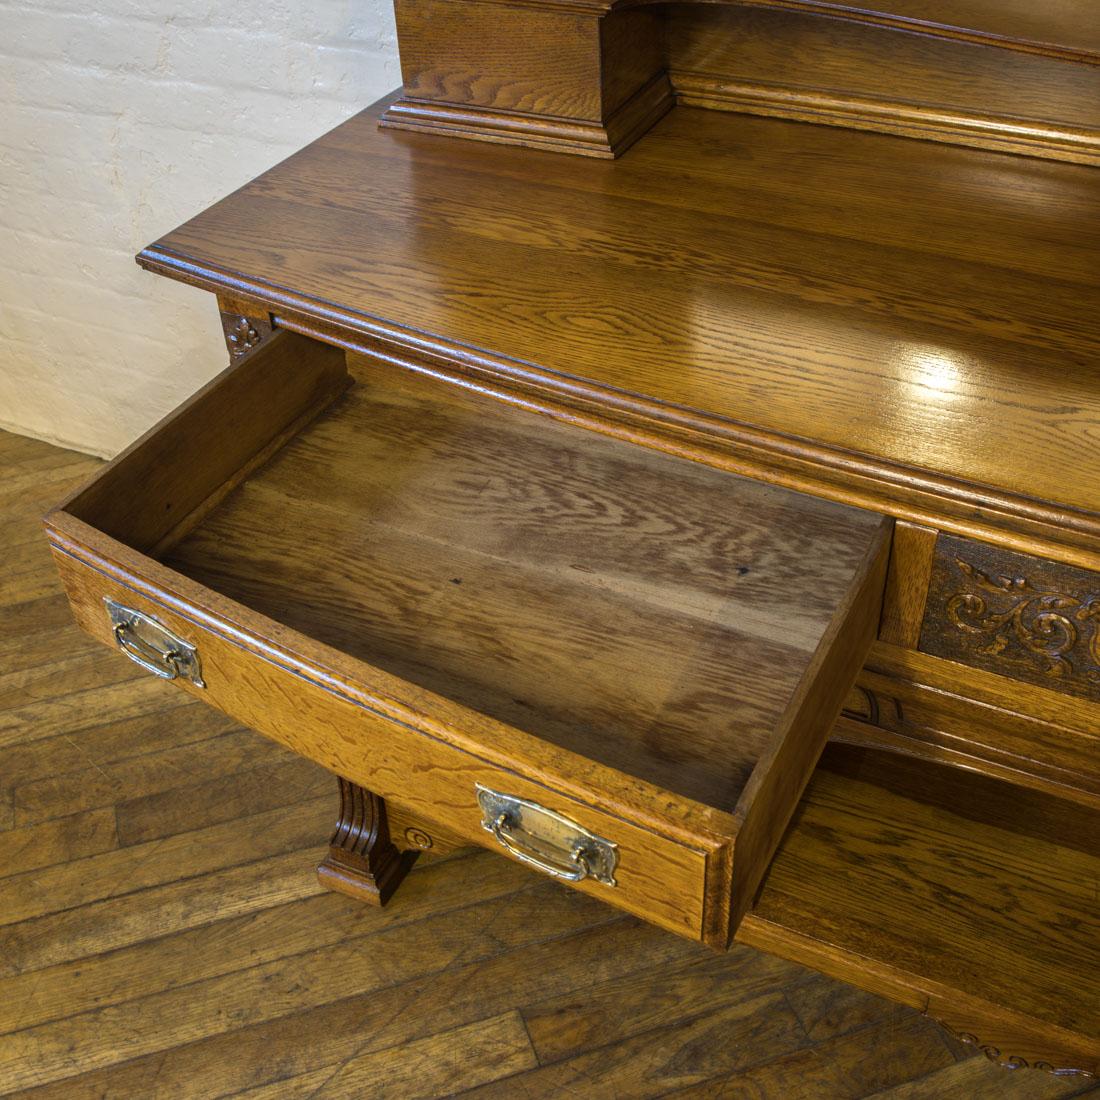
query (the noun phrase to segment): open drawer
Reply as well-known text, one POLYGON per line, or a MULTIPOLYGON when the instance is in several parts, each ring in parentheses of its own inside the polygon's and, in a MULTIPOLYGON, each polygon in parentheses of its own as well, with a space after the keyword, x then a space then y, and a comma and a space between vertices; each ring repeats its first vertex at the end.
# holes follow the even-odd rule
POLYGON ((204 388, 47 517, 47 527, 77 619, 85 630, 241 721, 376 793, 672 930, 722 947, 730 942, 801 794, 877 626, 891 524, 889 520, 631 445, 367 358, 356 359, 352 387, 342 350, 279 331, 204 388))

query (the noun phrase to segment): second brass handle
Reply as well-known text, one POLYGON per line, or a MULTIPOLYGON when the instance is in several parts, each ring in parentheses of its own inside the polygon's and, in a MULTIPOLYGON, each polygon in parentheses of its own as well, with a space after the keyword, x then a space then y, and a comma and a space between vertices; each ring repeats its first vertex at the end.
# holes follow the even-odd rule
POLYGON ((533 801, 476 784, 477 798, 482 814, 481 827, 491 834, 499 845, 516 859, 560 880, 574 883, 589 879, 610 887, 616 887, 615 871, 618 861, 617 845, 570 818, 533 801))
POLYGON ((501 813, 493 823, 491 831, 499 843, 517 859, 559 879, 576 883, 587 877, 591 872, 583 845, 577 844, 569 852, 569 865, 560 865, 522 848, 506 830, 512 822, 506 813, 501 813))

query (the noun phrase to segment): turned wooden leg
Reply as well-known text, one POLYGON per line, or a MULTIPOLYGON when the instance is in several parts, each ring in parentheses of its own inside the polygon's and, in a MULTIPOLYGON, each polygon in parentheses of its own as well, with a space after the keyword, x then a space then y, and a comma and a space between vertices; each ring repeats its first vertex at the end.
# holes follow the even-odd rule
POLYGON ((388 828, 384 801, 378 796, 340 777, 340 812, 327 856, 317 868, 318 880, 326 887, 374 905, 384 906, 420 853, 414 850, 402 852, 392 842, 388 828))

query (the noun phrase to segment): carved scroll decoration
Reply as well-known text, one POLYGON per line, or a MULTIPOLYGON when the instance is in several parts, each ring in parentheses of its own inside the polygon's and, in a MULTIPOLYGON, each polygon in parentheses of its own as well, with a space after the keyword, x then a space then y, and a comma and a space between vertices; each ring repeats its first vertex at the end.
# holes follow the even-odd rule
POLYGON ((928 603, 919 646, 922 651, 1065 692, 1100 699, 1100 575, 1094 573, 943 535, 938 539, 928 603))
POLYGON ((1085 648, 1093 667, 1082 670, 1090 681, 1100 684, 1100 597, 1083 600, 1056 590, 1038 587, 1025 577, 990 576, 961 558, 955 558, 956 565, 980 590, 1001 598, 1001 607, 995 607, 981 594, 971 591, 955 593, 946 605, 947 617, 956 627, 972 634, 989 636, 990 641, 979 647, 978 652, 990 656, 1000 656, 1009 645, 1011 634, 1024 647, 1033 653, 1049 675, 1058 678, 1071 675, 1075 672, 1072 655, 1083 630, 1089 634, 1085 648))

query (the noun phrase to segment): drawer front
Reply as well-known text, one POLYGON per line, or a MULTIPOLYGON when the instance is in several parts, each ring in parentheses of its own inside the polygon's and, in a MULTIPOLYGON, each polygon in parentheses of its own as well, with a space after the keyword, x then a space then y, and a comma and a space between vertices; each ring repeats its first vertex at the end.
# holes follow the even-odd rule
MULTIPOLYGON (((727 933, 729 900, 729 845, 714 838, 669 835, 601 808, 598 791, 585 800, 559 789, 552 774, 536 774, 521 764, 505 765, 464 750, 410 724, 399 722, 369 705, 370 684, 341 684, 321 670, 310 670, 277 648, 246 636, 202 607, 182 605, 174 594, 160 601, 108 575, 109 564, 85 561, 55 546, 57 563, 81 628, 108 645, 119 645, 107 600, 150 617, 192 647, 197 677, 176 676, 172 683, 326 768, 439 823, 467 841, 504 853, 502 838, 524 855, 532 845, 506 826, 495 835, 485 827, 486 812, 478 797, 480 788, 517 798, 564 818, 615 846, 614 886, 587 876, 574 887, 684 936, 724 946, 727 933)), ((533 853, 547 862, 557 862, 544 851, 533 853)), ((149 582, 139 579, 135 587, 145 589, 149 582)))
POLYGON ((935 544, 925 611, 918 648, 925 653, 1083 699, 1100 700, 1100 574, 952 536, 940 535, 935 544))

